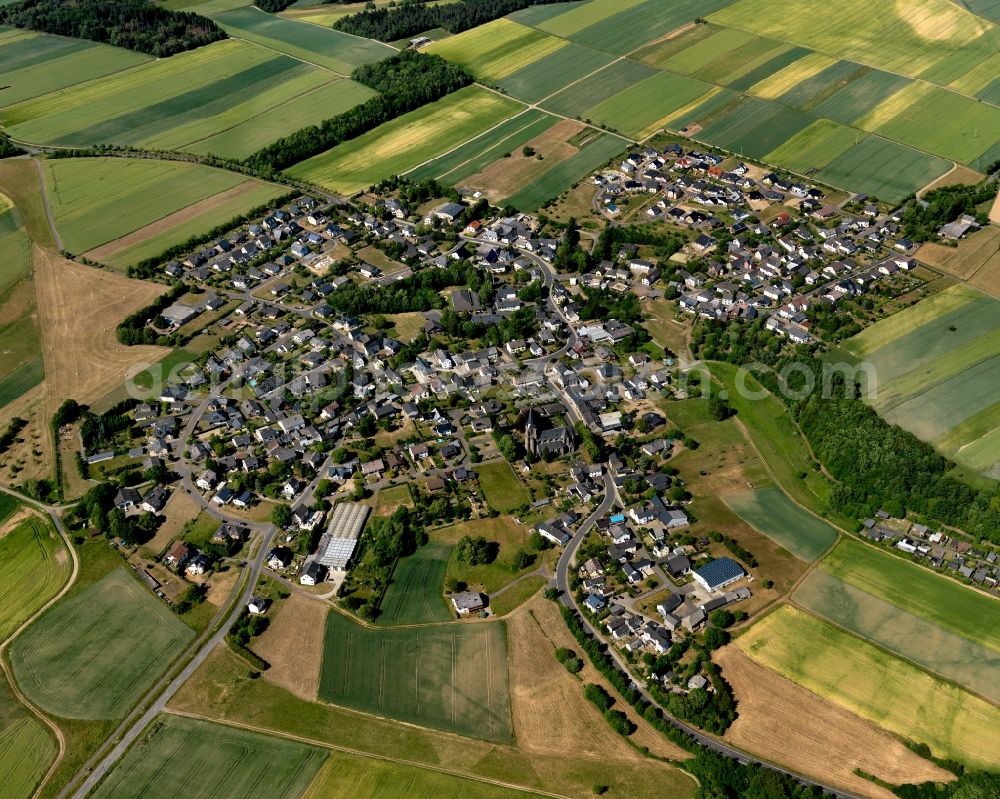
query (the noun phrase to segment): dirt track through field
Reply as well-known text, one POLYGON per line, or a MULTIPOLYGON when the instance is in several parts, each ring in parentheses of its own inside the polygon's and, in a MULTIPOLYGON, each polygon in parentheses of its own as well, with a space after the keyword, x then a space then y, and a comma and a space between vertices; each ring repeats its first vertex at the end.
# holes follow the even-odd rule
POLYGON ((803 774, 873 799, 892 799, 894 794, 853 773, 858 768, 891 783, 919 783, 927 780, 949 781, 953 776, 912 752, 894 736, 756 663, 741 651, 731 646, 715 652, 713 659, 723 667, 723 675, 732 687, 739 703, 739 716, 724 737, 727 741, 763 758, 786 766, 803 774))

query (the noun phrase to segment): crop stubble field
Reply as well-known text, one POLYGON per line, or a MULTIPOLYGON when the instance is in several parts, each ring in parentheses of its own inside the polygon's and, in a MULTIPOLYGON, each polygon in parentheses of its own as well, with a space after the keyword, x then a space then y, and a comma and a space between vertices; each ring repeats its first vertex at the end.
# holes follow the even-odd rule
POLYGON ((193 631, 177 618, 162 601, 152 595, 121 567, 97 583, 51 608, 14 641, 10 651, 10 658, 19 686, 32 701, 48 712, 64 718, 81 719, 121 718, 193 636, 193 631))
POLYGON ((989 769, 1000 767, 1000 709, 810 615, 789 606, 783 606, 757 623, 736 641, 736 645, 757 662, 815 693, 897 735, 928 745, 934 754, 989 769))
POLYGON ((457 623, 409 628, 369 630, 338 613, 330 613, 327 620, 325 650, 319 690, 321 700, 370 713, 490 741, 509 741, 512 736, 506 654, 506 631, 502 622, 461 624, 457 623))

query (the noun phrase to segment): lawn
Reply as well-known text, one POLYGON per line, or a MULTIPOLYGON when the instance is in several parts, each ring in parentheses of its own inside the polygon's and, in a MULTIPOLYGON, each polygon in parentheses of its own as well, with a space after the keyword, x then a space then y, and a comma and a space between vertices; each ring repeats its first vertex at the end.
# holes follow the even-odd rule
POLYGON ((0 795, 7 799, 31 799, 38 785, 58 753, 57 747, 48 730, 14 698, 5 679, 0 675, 0 757, 4 765, 0 772, 0 795))
POLYGON ((955 759, 974 766, 995 770, 1000 764, 1000 709, 988 703, 814 617, 785 605, 755 624, 735 644, 758 662, 804 687, 906 739, 927 744, 936 756, 955 759))
POLYGON ((470 86, 404 115, 358 137, 294 166, 288 171, 291 176, 319 184, 336 191, 353 193, 391 174, 401 174, 445 153, 498 124, 521 110, 522 105, 477 86, 470 86))
POLYGON ((63 588, 71 573, 71 561, 62 541, 48 520, 33 513, 0 538, 0 563, 4 564, 0 572, 0 641, 4 640, 63 588))
POLYGON ((389 625, 418 624, 450 620, 453 616, 451 610, 445 603, 442 592, 445 572, 452 546, 436 542, 424 545, 411 555, 401 559, 396 563, 391 582, 383 597, 380 607, 379 623, 389 625))
POLYGON ((479 799, 527 799, 538 795, 425 768, 336 752, 331 754, 328 761, 304 796, 304 799, 427 799, 463 799, 470 796, 479 799))
POLYGON ((213 14, 213 19, 231 34, 281 52, 298 59, 330 69, 342 75, 348 75, 354 67, 384 59, 392 55, 396 50, 383 43, 346 34, 328 27, 301 22, 267 13, 254 7, 244 7, 213 14))
POLYGON ((822 568, 814 570, 795 590, 793 600, 814 613, 898 655, 995 702, 1000 702, 1000 654, 966 637, 956 634, 905 609, 841 579, 822 568))
POLYGON ((567 45, 567 41, 546 34, 538 30, 521 25, 505 18, 500 18, 483 25, 476 27, 426 46, 424 50, 461 65, 478 78, 493 81, 502 79, 530 66, 567 45))
POLYGON ((722 496, 725 503, 742 519, 804 561, 813 561, 831 546, 836 539, 838 531, 825 521, 819 519, 792 502, 784 492, 774 486, 722 496))
POLYGON ((167 667, 193 635, 191 630, 123 568, 118 568, 95 584, 55 605, 15 640, 10 649, 10 660, 20 688, 36 704, 49 713, 71 719, 121 719, 167 667))
POLYGON ((837 14, 829 15, 829 6, 820 0, 804 0, 790 7, 763 0, 738 0, 709 15, 710 21, 764 35, 795 42, 822 52, 915 77, 960 50, 971 53, 990 48, 990 37, 985 35, 992 26, 979 19, 958 5, 942 0, 915 0, 886 8, 883 13, 872 15, 870 4, 864 0, 843 0, 837 5, 837 14))
POLYGON ((642 139, 662 128, 672 113, 704 98, 712 88, 708 83, 673 73, 661 72, 632 85, 584 112, 584 116, 591 119, 597 124, 622 132, 636 139, 642 139))
POLYGON ((509 742, 512 735, 507 675, 505 629, 503 622, 440 625, 411 628, 376 630, 362 627, 339 613, 328 614, 324 655, 319 692, 321 700, 370 713, 490 741, 509 742))
POLYGON ((189 163, 141 159, 88 158, 48 160, 44 162, 46 185, 56 224, 66 249, 75 253, 83 253, 133 232, 203 199, 228 190, 246 181, 242 175, 189 163))
POLYGON ((4 107, 130 68, 151 61, 149 56, 124 49, 102 45, 87 41, 18 30, 10 30, 0 36, 0 63, 4 64, 3 89, 0 93, 0 105, 4 107))
POLYGON ((856 130, 825 119, 820 119, 785 142, 766 156, 766 161, 802 174, 810 170, 822 168, 857 144, 863 134, 856 130))
POLYGON ((822 562, 823 569, 835 577, 956 634, 972 640, 1000 654, 1000 625, 990 622, 1000 617, 1000 608, 996 601, 941 575, 854 539, 844 538, 822 562))
MULTIPOLYGON (((0 120, 16 138, 47 144, 86 146, 111 142, 168 149, 184 149, 262 115, 336 79, 330 71, 245 41, 232 39, 152 62, 69 89, 55 92, 0 110, 0 120)), ((281 135, 293 132, 302 112, 295 112, 284 124, 272 114, 267 119, 267 132, 281 135)), ((218 151, 219 155, 230 156, 234 153, 218 151)))
POLYGON ((289 740, 217 724, 167 714, 159 716, 139 742, 130 749, 93 794, 94 799, 130 799, 141 796, 145 799, 173 799, 182 786, 186 799, 298 799, 308 787, 328 756, 326 750, 289 740))
POLYGON ((830 163, 816 175, 819 180, 851 191, 866 193, 869 197, 888 202, 898 202, 949 171, 953 167, 949 161, 932 155, 928 155, 894 142, 868 135, 856 145, 830 163))
POLYGON ((501 462, 477 466, 476 471, 486 502, 494 509, 502 513, 509 513, 527 504, 530 499, 523 485, 507 462, 501 462))

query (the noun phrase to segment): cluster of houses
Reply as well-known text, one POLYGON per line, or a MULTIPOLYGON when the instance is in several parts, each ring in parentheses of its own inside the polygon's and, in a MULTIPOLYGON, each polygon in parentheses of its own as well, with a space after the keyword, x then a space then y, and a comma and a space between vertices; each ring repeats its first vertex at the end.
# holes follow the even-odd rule
POLYGON ((996 591, 1000 585, 1000 552, 994 547, 973 544, 957 534, 950 535, 904 519, 894 519, 885 510, 879 510, 875 517, 863 520, 860 535, 869 540, 910 555, 943 572, 972 582, 987 590, 996 591))
POLYGON ((852 211, 827 203, 823 189, 740 163, 725 170, 722 155, 686 149, 674 143, 661 152, 651 147, 629 154, 617 170, 595 175, 606 213, 616 217, 621 211, 616 203, 622 195, 649 195, 657 199, 645 210, 648 219, 665 221, 690 232, 692 238, 686 248, 689 259, 698 259, 697 268, 677 268, 671 283, 678 291, 680 308, 702 317, 717 320, 767 318, 768 329, 799 344, 816 340, 810 329, 809 309, 818 305, 832 306, 871 291, 873 284, 914 268, 914 243, 902 236, 900 213, 884 214, 864 196, 853 197, 852 211))

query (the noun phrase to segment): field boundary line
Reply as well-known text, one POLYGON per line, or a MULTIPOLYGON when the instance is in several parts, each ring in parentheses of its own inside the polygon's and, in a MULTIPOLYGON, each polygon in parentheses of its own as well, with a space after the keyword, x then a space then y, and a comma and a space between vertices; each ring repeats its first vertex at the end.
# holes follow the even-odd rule
POLYGON ((44 170, 39 159, 33 157, 32 160, 36 165, 40 183, 40 191, 45 212, 53 239, 58 251, 63 251, 63 245, 58 231, 55 222, 49 199, 45 178, 44 170))
POLYGON ((226 31, 231 39, 244 42, 250 45, 264 49, 325 71, 343 78, 349 78, 350 76, 336 71, 330 67, 309 60, 280 50, 270 45, 257 42, 242 36, 235 35, 226 31))
MULTIPOLYGON (((169 714, 222 725, 294 741, 322 749, 385 762, 404 765, 498 787, 557 799, 573 799, 570 796, 467 773, 437 765, 426 764, 418 761, 395 757, 322 741, 281 730, 250 724, 229 719, 222 719, 167 707, 163 712, 169 714)), ((456 738, 465 739, 465 737, 452 733, 456 738)), ((424 729, 417 725, 406 725, 424 729)))

